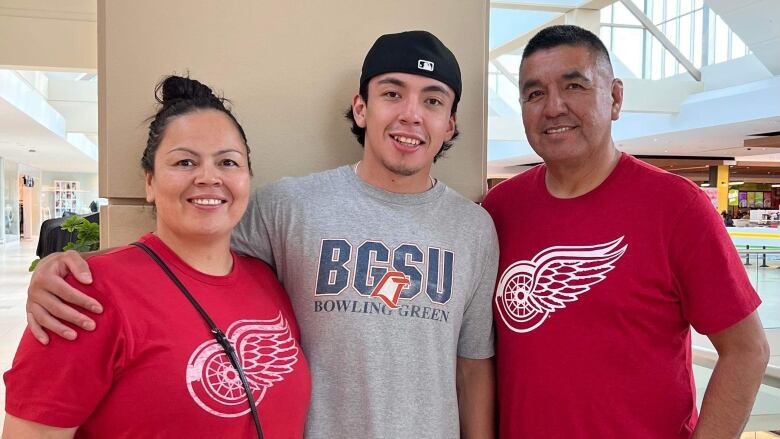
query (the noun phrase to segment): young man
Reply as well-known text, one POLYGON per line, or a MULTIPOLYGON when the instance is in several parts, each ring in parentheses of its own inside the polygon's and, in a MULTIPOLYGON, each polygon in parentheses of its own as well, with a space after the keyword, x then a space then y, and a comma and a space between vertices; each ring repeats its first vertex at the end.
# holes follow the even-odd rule
MULTIPOLYGON (((363 64, 359 90, 352 103, 353 130, 364 147, 363 159, 356 164, 300 178, 285 178, 257 192, 233 236, 233 249, 262 259, 274 266, 292 301, 301 331, 302 345, 310 363, 313 385, 307 432, 309 438, 413 438, 492 437, 494 385, 491 304, 498 254, 494 228, 486 212, 429 175, 432 163, 456 133, 456 108, 461 95, 460 71, 455 57, 434 35, 417 31, 381 36, 368 53, 363 64)), ((72 255, 60 255, 37 270, 30 288, 31 304, 41 323, 52 329, 63 329, 39 311, 43 306, 83 327, 86 317, 62 309, 47 291, 55 291, 68 302, 89 306, 95 303, 71 290, 62 293, 53 277, 68 270, 79 274, 87 268, 72 255)))
POLYGON ((495 299, 500 437, 645 438, 736 438, 745 425, 769 355, 762 327, 755 311, 760 302, 716 211, 701 190, 689 181, 645 164, 616 150, 611 137, 611 123, 619 117, 623 96, 622 82, 614 77, 606 49, 594 34, 575 26, 556 26, 540 31, 525 47, 520 68, 520 89, 523 121, 529 143, 545 163, 493 188, 483 203, 494 219, 500 242, 499 277, 495 299), (720 357, 709 384, 697 423, 695 388, 691 368, 690 326, 709 336, 720 357), (528 224, 528 218, 542 218, 540 223, 528 224))

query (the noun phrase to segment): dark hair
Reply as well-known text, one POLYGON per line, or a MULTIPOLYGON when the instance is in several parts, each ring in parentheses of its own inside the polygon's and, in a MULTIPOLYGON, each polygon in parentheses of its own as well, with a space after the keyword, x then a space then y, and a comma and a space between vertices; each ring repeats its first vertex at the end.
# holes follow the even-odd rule
POLYGON ((572 25, 557 25, 545 28, 532 37, 524 49, 522 54, 521 65, 526 59, 537 51, 551 49, 562 45, 579 46, 589 49, 594 56, 600 61, 605 62, 611 73, 612 67, 608 52, 602 41, 593 33, 583 28, 572 25))
MULTIPOLYGON (((355 136, 358 142, 363 147, 365 143, 365 133, 366 129, 356 124, 351 105, 345 112, 345 116, 352 124, 350 130, 355 136)), ((459 132, 456 124, 454 133, 452 137, 449 141, 443 143, 440 150, 434 157, 434 163, 447 151, 454 146, 454 141, 460 133, 459 132)), ((368 90, 367 92, 368 83, 360 86, 359 93, 364 102, 368 103, 368 90)), ((456 114, 458 102, 456 100, 453 104, 451 111, 451 115, 456 114)))
POLYGON ((239 132, 247 149, 247 162, 250 175, 252 174, 251 162, 249 158, 249 148, 244 130, 225 103, 229 102, 226 98, 216 96, 209 87, 196 80, 185 77, 170 75, 155 86, 155 100, 162 106, 151 119, 146 147, 141 158, 141 167, 150 174, 154 174, 154 157, 170 120, 176 117, 200 110, 216 110, 224 113, 230 118, 239 132))

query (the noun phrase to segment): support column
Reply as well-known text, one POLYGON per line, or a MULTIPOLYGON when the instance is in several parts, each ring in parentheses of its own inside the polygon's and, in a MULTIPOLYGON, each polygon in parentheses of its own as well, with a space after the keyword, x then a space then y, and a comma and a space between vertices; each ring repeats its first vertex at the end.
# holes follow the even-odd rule
POLYGON ((123 244, 154 227, 151 209, 144 206, 144 180, 138 163, 146 140, 148 122, 144 122, 154 111, 153 87, 164 75, 188 73, 230 99, 247 135, 252 152, 255 187, 288 176, 299 176, 357 161, 363 152, 342 116, 357 92, 361 65, 366 52, 381 34, 421 28, 435 33, 454 52, 461 66, 464 92, 456 115, 461 135, 452 150, 433 167, 433 175, 474 201, 482 198, 486 172, 487 91, 487 27, 490 3, 483 0, 399 0, 392 2, 374 0, 304 1, 295 3, 240 0, 225 2, 198 2, 195 8, 191 0, 137 0, 133 1, 98 1, 99 129, 100 196, 109 199, 109 206, 103 209, 101 242, 111 246, 123 244), (175 17, 176 25, 171 27, 171 17, 175 17))
POLYGON ((729 166, 727 165, 709 166, 709 181, 710 187, 716 187, 718 191, 718 212, 728 211, 729 172, 729 166))

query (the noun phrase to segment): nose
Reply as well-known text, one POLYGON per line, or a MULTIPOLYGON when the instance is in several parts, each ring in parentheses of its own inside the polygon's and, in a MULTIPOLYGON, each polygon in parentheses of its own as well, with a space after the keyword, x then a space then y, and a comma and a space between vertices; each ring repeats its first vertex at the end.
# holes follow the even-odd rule
POLYGON ((554 118, 566 114, 568 110, 567 106, 563 97, 558 91, 553 89, 554 90, 549 91, 545 97, 544 108, 544 113, 545 117, 550 118, 554 118))
POLYGON ((407 99, 403 104, 399 118, 402 123, 417 125, 421 124, 422 120, 421 113, 421 105, 419 104, 417 99, 407 99))
POLYGON ((206 162, 199 166, 195 176, 195 184, 199 186, 210 186, 221 185, 222 181, 222 176, 219 168, 214 163, 206 162))

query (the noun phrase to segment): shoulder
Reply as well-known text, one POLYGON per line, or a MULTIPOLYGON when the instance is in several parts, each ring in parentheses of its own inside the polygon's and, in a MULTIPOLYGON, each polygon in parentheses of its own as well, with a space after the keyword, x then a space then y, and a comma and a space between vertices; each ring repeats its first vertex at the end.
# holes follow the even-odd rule
POLYGON ((632 187, 662 190, 667 192, 671 191, 675 196, 684 195, 692 197, 701 193, 701 189, 694 183, 690 180, 681 176, 673 174, 647 163, 633 157, 629 157, 629 174, 631 179, 634 180, 632 187))
POLYGON ((544 164, 539 164, 519 174, 501 182, 489 190, 484 199, 483 206, 489 211, 508 198, 515 199, 524 193, 530 193, 533 185, 540 176, 545 170, 544 164))
POLYGON ((92 256, 86 259, 94 280, 91 285, 84 285, 79 283, 70 275, 65 279, 73 286, 94 296, 113 296, 108 291, 117 288, 121 289, 124 280, 131 282, 135 281, 138 277, 145 264, 152 261, 143 251, 133 245, 127 245, 110 250, 103 254, 92 256))
POLYGON ((86 260, 93 275, 96 273, 109 272, 125 270, 130 271, 134 269, 133 265, 137 265, 144 256, 147 257, 143 251, 132 245, 127 245, 118 247, 98 255, 88 257, 86 260))
POLYGON ((343 167, 329 170, 298 177, 285 177, 255 190, 254 197, 255 201, 264 203, 271 202, 286 202, 314 192, 319 191, 333 183, 337 182, 341 176, 343 167))
POLYGON ((489 238, 495 234, 495 230, 492 218, 484 208, 478 204, 466 198, 448 186, 443 196, 446 212, 443 212, 439 215, 444 219, 448 219, 468 228, 471 234, 479 235, 483 238, 489 238))

